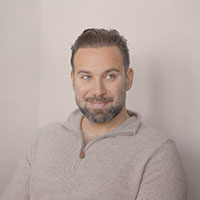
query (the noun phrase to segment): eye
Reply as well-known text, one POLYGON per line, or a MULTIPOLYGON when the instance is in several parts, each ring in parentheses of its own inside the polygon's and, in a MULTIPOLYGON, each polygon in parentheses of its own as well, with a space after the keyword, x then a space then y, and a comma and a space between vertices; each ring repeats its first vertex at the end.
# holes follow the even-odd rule
POLYGON ((90 78, 90 76, 89 75, 85 75, 80 77, 82 78, 80 79, 89 80, 90 78))
POLYGON ((105 77, 108 79, 115 79, 116 77, 116 75, 114 74, 110 74, 105 77))

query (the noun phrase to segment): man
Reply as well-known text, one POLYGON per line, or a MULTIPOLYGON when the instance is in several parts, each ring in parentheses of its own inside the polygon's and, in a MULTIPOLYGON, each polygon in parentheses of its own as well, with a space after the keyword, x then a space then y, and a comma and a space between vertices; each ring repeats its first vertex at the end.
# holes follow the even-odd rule
POLYGON ((126 41, 116 30, 94 29, 86 29, 78 38, 72 47, 71 63, 72 67, 71 77, 77 105, 79 109, 74 111, 65 122, 52 124, 40 130, 39 133, 34 141, 30 151, 21 162, 18 170, 13 181, 10 185, 2 198, 4 200, 46 200, 101 200, 181 200, 186 199, 186 188, 185 179, 180 159, 177 152, 174 142, 164 134, 143 124, 138 113, 126 109, 126 91, 131 88, 133 79, 133 69, 129 67, 129 53, 126 41))

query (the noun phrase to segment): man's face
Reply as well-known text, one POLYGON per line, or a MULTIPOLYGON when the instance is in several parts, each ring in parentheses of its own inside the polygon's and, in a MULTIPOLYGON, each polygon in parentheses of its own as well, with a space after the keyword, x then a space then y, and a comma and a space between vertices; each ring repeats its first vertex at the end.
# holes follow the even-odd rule
POLYGON ((111 120, 120 113, 125 105, 126 95, 126 91, 131 87, 132 81, 131 74, 132 71, 129 69, 126 76, 125 75, 122 56, 120 51, 118 47, 114 46, 108 46, 110 47, 88 48, 80 48, 76 53, 74 59, 74 72, 75 73, 71 72, 71 76, 75 95, 76 102, 79 108, 86 118, 93 122, 98 123, 103 123, 107 122, 111 120))

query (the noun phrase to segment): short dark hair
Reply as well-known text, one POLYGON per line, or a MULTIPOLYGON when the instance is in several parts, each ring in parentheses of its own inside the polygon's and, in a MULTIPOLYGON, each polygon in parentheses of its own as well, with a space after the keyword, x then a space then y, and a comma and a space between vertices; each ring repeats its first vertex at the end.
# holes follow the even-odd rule
POLYGON ((71 48, 72 52, 70 61, 71 61, 72 70, 74 73, 74 57, 78 49, 80 48, 95 47, 93 48, 108 46, 118 46, 122 55, 125 72, 127 72, 130 63, 129 54, 129 50, 127 46, 127 40, 121 35, 119 33, 116 29, 112 29, 108 30, 104 29, 90 28, 92 29, 85 29, 77 39, 71 48))

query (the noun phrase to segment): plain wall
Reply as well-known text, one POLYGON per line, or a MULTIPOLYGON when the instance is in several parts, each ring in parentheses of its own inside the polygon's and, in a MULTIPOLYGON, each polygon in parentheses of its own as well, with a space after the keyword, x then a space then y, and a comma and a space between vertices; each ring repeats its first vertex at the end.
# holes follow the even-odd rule
MULTIPOLYGON (((116 28, 127 38, 130 50, 131 60, 131 65, 134 69, 135 75, 133 88, 128 92, 127 101, 127 107, 141 113, 143 121, 151 126, 167 133, 176 143, 182 158, 188 178, 189 186, 189 200, 198 200, 200 197, 198 185, 200 181, 199 172, 200 160, 199 156, 200 152, 199 146, 200 140, 199 132, 200 128, 199 118, 200 108, 200 94, 199 90, 200 80, 199 81, 200 70, 199 66, 200 62, 198 52, 200 45, 200 16, 199 9, 200 3, 196 0, 189 1, 171 0, 166 1, 160 0, 146 1, 148 0, 107 1, 85 0, 87 1, 67 0, 56 1, 50 0, 42 0, 40 5, 41 11, 41 30, 40 63, 40 71, 35 72, 35 77, 32 77, 34 82, 40 73, 40 89, 35 93, 34 98, 39 100, 39 105, 39 109, 28 108, 33 118, 37 115, 33 114, 38 112, 38 116, 39 128, 51 122, 59 120, 65 120, 69 114, 76 106, 74 100, 74 94, 71 86, 70 73, 71 69, 70 62, 70 48, 77 36, 86 28, 94 27, 101 28, 116 28)), ((26 142, 19 126, 13 126, 15 134, 14 138, 23 138, 23 146, 26 142)), ((8 145, 13 145, 14 150, 20 149, 17 141, 10 142, 7 136, 1 136, 8 145)), ((5 124, 9 124, 9 120, 5 118, 5 114, 1 116, 5 124)), ((8 102, 5 102, 5 113, 9 112, 8 102)), ((1 131, 11 134, 12 130, 8 130, 4 127, 1 131)), ((12 87, 8 85, 4 90, 9 91, 12 87)), ((26 60, 34 60, 34 54, 26 60)), ((8 83, 13 82, 9 78, 5 76, 8 83)), ((30 80, 23 80, 24 84, 28 84, 30 80)), ((25 122, 33 123, 29 118, 25 122)), ((39 29, 34 29, 37 36, 39 29)), ((12 97, 19 99, 17 94, 12 97)), ((30 125, 30 130, 34 130, 33 126, 30 125)), ((19 122, 24 118, 18 117, 19 122)), ((38 105, 34 103, 30 101, 31 105, 38 105)), ((23 45, 35 45, 26 43, 23 45)), ((24 93, 24 97, 27 97, 27 93, 24 93)), ((23 110, 17 112, 22 114, 23 110)), ((34 11, 38 13, 38 8, 34 11)), ((14 57, 17 52, 13 52, 14 57)), ((13 66, 11 62, 8 66, 13 66)), ((12 107, 12 112, 16 107, 12 107)), ((26 9, 22 12, 27 13, 26 9)), ((15 154, 11 151, 10 155, 15 154)))
POLYGON ((11 176, 15 170, 20 158, 30 142, 33 135, 38 127, 39 105, 39 92, 40 70, 40 46, 39 42, 40 38, 40 10, 39 1, 35 0, 20 0, 16 1, 12 0, 1 0, 0 3, 0 197, 11 176))

